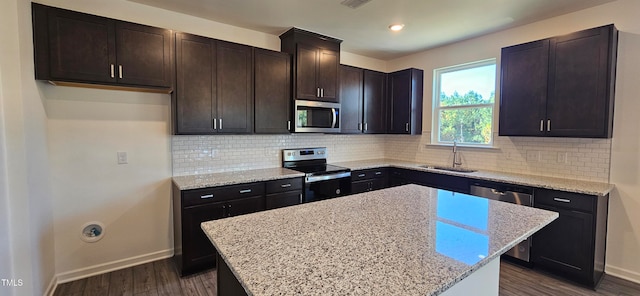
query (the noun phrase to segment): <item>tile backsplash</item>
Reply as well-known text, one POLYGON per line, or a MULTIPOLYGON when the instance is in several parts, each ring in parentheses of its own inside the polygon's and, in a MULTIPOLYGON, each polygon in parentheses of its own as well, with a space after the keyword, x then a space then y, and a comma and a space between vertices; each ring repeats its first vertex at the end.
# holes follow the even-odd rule
MULTIPOLYGON (((451 147, 430 145, 430 135, 426 133, 421 136, 395 135, 333 135, 311 134, 271 135, 227 135, 205 136, 173 136, 173 172, 175 176, 236 170, 253 169, 281 166, 281 150, 289 148, 320 147, 328 147, 328 162, 334 162, 380 158, 387 158, 439 165, 450 165, 452 161, 451 147)), ((604 182, 608 182, 611 150, 611 139, 544 138, 530 137, 500 137, 495 133, 494 138, 496 148, 490 149, 461 147, 459 150, 464 167, 500 171, 604 182)))
POLYGON ((173 136, 172 142, 173 166, 173 176, 217 172, 274 167, 282 166, 281 150, 291 148, 328 147, 328 161, 333 162, 379 158, 385 158, 385 137, 373 135, 334 135, 312 134, 293 134, 289 135, 227 135, 205 136, 173 136))

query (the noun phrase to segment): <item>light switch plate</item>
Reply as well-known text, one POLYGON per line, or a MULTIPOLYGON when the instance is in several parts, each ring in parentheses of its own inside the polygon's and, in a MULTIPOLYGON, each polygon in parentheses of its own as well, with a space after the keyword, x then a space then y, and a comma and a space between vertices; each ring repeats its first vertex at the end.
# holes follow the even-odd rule
POLYGON ((128 164, 128 159, 127 152, 117 152, 118 165, 119 164, 128 164))

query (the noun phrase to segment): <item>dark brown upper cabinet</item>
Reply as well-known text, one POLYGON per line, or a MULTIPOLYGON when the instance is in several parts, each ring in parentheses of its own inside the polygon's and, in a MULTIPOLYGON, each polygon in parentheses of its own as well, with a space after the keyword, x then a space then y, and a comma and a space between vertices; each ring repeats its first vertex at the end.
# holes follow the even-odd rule
POLYGON ((253 55, 252 48, 248 46, 216 40, 184 33, 176 33, 176 40, 176 76, 177 85, 173 100, 174 110, 175 134, 253 133, 253 55))
POLYGON ((612 24, 561 36, 503 48, 501 60, 501 87, 499 132, 501 136, 537 136, 599 138, 608 138, 612 135, 615 75, 618 32, 612 24))
POLYGON ((290 133, 291 125, 291 107, 292 103, 291 96, 291 54, 255 48, 254 53, 255 100, 255 133, 276 134, 285 134, 290 133))
POLYGON ((35 61, 35 78, 39 80, 47 80, 54 83, 72 85, 102 85, 131 88, 142 88, 166 92, 171 91, 173 76, 173 32, 169 30, 126 22, 32 3, 35 61))
POLYGON ((335 102, 339 102, 338 91, 338 79, 339 73, 338 68, 340 60, 340 46, 341 40, 294 28, 280 35, 281 41, 281 49, 282 51, 293 55, 293 91, 296 99, 314 100, 335 102))
POLYGON ((403 134, 420 135, 422 131, 423 93, 423 70, 412 68, 395 72, 389 74, 388 82, 389 104, 389 115, 388 134, 403 134))
POLYGON ((342 121, 342 133, 385 133, 387 130, 387 110, 388 102, 386 89, 387 83, 387 74, 380 72, 348 66, 340 65, 340 90, 342 121))

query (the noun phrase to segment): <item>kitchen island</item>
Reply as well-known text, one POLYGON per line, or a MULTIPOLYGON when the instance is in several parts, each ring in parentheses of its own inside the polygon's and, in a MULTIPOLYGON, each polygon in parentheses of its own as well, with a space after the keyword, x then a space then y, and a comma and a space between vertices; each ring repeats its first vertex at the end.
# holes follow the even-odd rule
POLYGON ((218 295, 358 295, 453 295, 469 293, 475 295, 498 295, 499 256, 558 217, 557 213, 479 198, 467 195, 415 185, 406 185, 366 193, 202 223, 202 228, 218 251, 218 295))

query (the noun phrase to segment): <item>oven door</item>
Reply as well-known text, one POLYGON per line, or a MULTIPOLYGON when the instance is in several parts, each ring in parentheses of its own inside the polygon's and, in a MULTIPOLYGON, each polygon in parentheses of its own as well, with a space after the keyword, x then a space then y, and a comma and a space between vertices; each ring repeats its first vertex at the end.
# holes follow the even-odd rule
POLYGON ((333 198, 350 194, 351 190, 351 182, 350 173, 348 173, 350 176, 331 179, 308 182, 309 181, 305 181, 305 191, 303 195, 303 202, 305 203, 323 200, 333 198))
POLYGON ((340 104, 336 103, 317 102, 313 101, 297 100, 295 102, 295 132, 315 132, 336 133, 340 133, 340 104))

